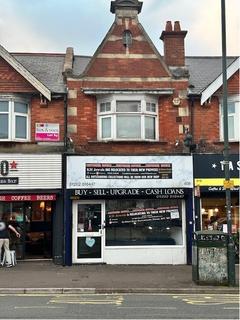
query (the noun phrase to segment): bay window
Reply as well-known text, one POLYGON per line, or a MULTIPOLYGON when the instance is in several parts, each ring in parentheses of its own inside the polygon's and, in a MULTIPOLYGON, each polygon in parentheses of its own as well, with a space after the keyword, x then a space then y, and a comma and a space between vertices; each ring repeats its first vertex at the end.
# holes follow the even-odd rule
POLYGON ((144 96, 131 97, 129 96, 112 96, 98 101, 98 112, 99 140, 157 140, 157 101, 144 96))
POLYGON ((29 107, 27 103, 22 101, 19 101, 3 99, 0 102, 0 141, 20 141, 29 139, 28 129, 29 125, 29 107))
MULTIPOLYGON (((228 133, 229 141, 239 141, 240 136, 239 132, 240 128, 239 126, 240 116, 239 117, 240 109, 239 111, 240 106, 240 102, 239 95, 234 95, 236 96, 229 96, 228 99, 228 103, 227 107, 228 111, 228 133)), ((220 108, 220 139, 223 140, 224 138, 224 130, 223 109, 223 104, 221 101, 220 108)))

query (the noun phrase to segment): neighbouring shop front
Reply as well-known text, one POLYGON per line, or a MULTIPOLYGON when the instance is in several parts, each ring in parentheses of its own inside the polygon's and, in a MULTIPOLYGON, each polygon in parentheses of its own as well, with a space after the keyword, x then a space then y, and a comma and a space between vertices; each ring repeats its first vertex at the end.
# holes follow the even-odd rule
MULTIPOLYGON (((194 156, 193 160, 194 166, 195 201, 196 229, 199 230, 219 230, 227 232, 226 203, 226 197, 224 185, 225 176, 224 175, 224 162, 223 155, 219 154, 199 154, 194 156)), ((231 203, 232 225, 232 231, 235 235, 239 230, 239 187, 240 183, 239 174, 240 166, 239 155, 230 155, 229 167, 231 180, 230 180, 233 185, 231 189, 231 203)))
POLYGON ((11 249, 16 250, 16 255, 18 260, 35 259, 52 259, 57 263, 61 262, 62 250, 62 246, 58 243, 62 236, 62 219, 63 215, 61 190, 62 162, 61 155, 37 154, 39 155, 25 154, 0 154, 0 218, 6 219, 18 230, 21 235, 20 239, 16 237, 14 233, 10 232, 10 243, 11 249))
POLYGON ((98 262, 110 264, 186 264, 189 260, 187 249, 190 253, 192 226, 192 185, 193 181, 191 156, 86 156, 68 155, 67 160, 67 185, 66 226, 66 264, 79 263, 94 263, 98 262))

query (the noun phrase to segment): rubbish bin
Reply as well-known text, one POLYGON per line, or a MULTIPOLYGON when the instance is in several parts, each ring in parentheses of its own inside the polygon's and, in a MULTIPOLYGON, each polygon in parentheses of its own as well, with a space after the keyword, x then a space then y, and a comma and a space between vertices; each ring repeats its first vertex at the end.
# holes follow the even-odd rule
POLYGON ((192 259, 192 278, 195 283, 202 285, 228 285, 229 281, 228 276, 229 272, 228 271, 228 234, 217 230, 215 231, 198 231, 193 234, 192 259))

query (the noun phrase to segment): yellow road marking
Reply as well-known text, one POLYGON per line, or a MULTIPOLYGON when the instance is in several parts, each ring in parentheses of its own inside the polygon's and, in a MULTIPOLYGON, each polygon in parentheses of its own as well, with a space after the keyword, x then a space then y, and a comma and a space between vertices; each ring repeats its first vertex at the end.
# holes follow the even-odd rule
POLYGON ((50 303, 65 304, 83 304, 90 305, 88 304, 96 305, 100 304, 101 306, 102 304, 109 305, 121 305, 123 301, 123 296, 115 295, 105 295, 103 299, 103 295, 73 295, 69 296, 57 295, 59 296, 55 296, 48 302, 50 303))
POLYGON ((181 300, 186 303, 194 305, 212 305, 231 304, 239 304, 239 295, 235 294, 215 294, 211 295, 197 294, 191 295, 184 294, 180 295, 177 295, 171 296, 175 299, 181 300))
POLYGON ((35 309, 39 308, 54 309, 58 309, 62 308, 62 309, 65 307, 51 306, 15 306, 14 309, 35 309))

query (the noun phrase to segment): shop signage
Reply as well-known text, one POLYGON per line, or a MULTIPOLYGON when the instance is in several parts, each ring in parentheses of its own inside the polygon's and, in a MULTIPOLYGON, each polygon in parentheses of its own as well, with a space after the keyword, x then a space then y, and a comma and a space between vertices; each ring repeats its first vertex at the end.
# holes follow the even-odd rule
POLYGON ((161 207, 156 209, 150 208, 127 210, 107 212, 106 218, 106 222, 107 226, 124 225, 144 223, 153 222, 161 222, 174 220, 180 218, 179 210, 178 207, 161 207))
MULTIPOLYGON (((225 164, 223 155, 217 154, 202 154, 198 155, 194 155, 193 159, 194 167, 194 176, 197 181, 199 185, 211 185, 208 183, 213 183, 212 186, 216 182, 223 186, 223 180, 225 177, 225 164)), ((239 179, 240 166, 239 155, 234 155, 232 153, 229 157, 229 168, 230 178, 235 180, 239 179)))
POLYGON ((59 124, 53 123, 36 123, 35 132, 35 140, 38 141, 59 141, 59 124))
POLYGON ((55 201, 56 199, 56 194, 26 194, 22 195, 0 195, 0 201, 14 202, 15 201, 55 201))
POLYGON ((14 177, 15 178, 1 178, 0 176, 0 185, 15 185, 19 183, 19 182, 18 178, 14 177))
POLYGON ((180 188, 144 188, 146 189, 140 188, 113 188, 109 189, 79 189, 71 190, 70 195, 71 193, 71 199, 74 200, 92 197, 97 198, 121 198, 142 197, 156 198, 165 199, 183 199, 186 195, 186 189, 180 188))
POLYGON ((200 241, 207 241, 205 242, 209 241, 220 242, 225 241, 226 244, 227 242, 228 236, 224 234, 220 233, 222 234, 211 233, 213 234, 196 234, 195 232, 194 237, 194 239, 200 241))
POLYGON ((143 163, 139 164, 129 163, 86 163, 86 171, 85 175, 86 179, 172 179, 172 163, 153 163, 155 164, 147 163, 143 163))
POLYGON ((193 188, 192 156, 74 156, 72 155, 67 157, 67 189, 74 189, 91 190, 106 189, 134 189, 138 190, 148 188, 193 188))
POLYGON ((0 161, 0 185, 15 185, 19 183, 19 181, 17 177, 8 177, 9 173, 13 173, 17 171, 18 171, 18 163, 14 160, 10 161, 3 159, 5 160, 0 161))
POLYGON ((0 190, 3 190, 3 192, 9 192, 6 190, 50 189, 57 189, 62 187, 62 165, 61 154, 12 154, 0 153, 0 190))
MULTIPOLYGON (((224 186, 209 186, 207 187, 201 187, 201 192, 219 192, 224 191, 226 190, 224 186)), ((231 188, 231 191, 239 191, 240 189, 240 187, 238 186, 231 188)))

